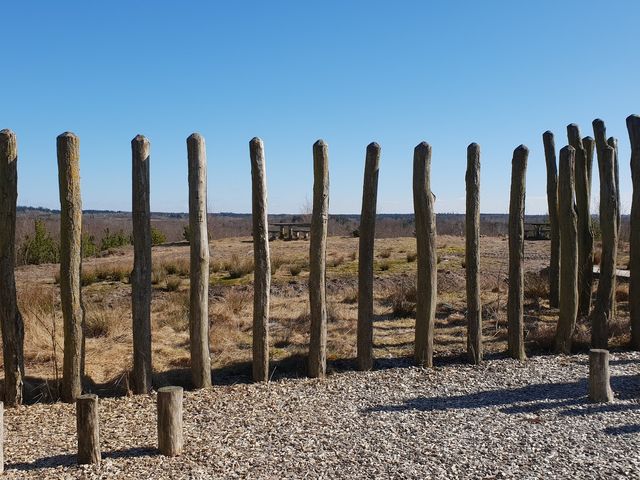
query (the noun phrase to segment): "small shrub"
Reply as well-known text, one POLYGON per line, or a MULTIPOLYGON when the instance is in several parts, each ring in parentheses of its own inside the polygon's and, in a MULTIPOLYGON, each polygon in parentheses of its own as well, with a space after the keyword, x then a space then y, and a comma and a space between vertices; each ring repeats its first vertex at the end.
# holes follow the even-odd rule
POLYGON ((270 258, 271 270, 271 274, 275 274, 280 267, 285 264, 285 260, 283 257, 279 256, 273 256, 270 258))
POLYGON ((190 225, 188 224, 183 226, 183 231, 182 235, 184 240, 190 243, 191 242, 191 238, 190 225))
POLYGON ((182 279, 180 278, 171 278, 166 281, 166 290, 171 292, 175 292, 179 290, 182 284, 182 279))
POLYGON ((126 234, 121 230, 112 234, 108 228, 106 228, 103 233, 100 246, 100 251, 107 251, 111 249, 120 247, 125 246, 131 244, 131 236, 126 234))
POLYGON ((544 298, 548 298, 549 294, 549 286, 548 281, 539 274, 529 272, 525 275, 524 280, 524 297, 531 299, 544 298))
POLYGON ((228 310, 234 315, 238 315, 251 303, 252 297, 249 291, 245 290, 235 289, 231 289, 225 293, 224 298, 224 303, 228 310))
POLYGON ((401 281, 394 284, 387 299, 391 305, 394 316, 401 317, 411 315, 415 310, 416 296, 417 296, 415 284, 405 281, 401 281))
POLYGON ((357 251, 355 250, 350 253, 349 256, 350 261, 355 261, 357 258, 357 251))
POLYGON ((161 283, 165 280, 167 275, 166 272, 165 268, 161 266, 154 266, 152 270, 152 284, 157 285, 161 283))
POLYGON ((383 261, 378 264, 380 271, 388 271, 390 268, 390 263, 387 261, 383 261))
POLYGON ((229 278, 233 279, 240 278, 254 271, 253 259, 247 258, 240 258, 237 254, 233 254, 230 261, 226 263, 225 269, 228 273, 229 278))
POLYGON ((353 304, 358 302, 358 289, 356 288, 350 288, 346 290, 345 290, 342 302, 345 303, 349 304, 353 304))
POLYGON ((407 252, 406 257, 407 262, 410 263, 415 262, 417 258, 417 252, 407 252))
POLYGON ((86 316, 85 323, 85 334, 87 338, 92 338, 105 337, 109 335, 111 327, 111 323, 107 314, 103 311, 101 312, 95 312, 86 316))
POLYGON ((95 242, 95 237, 86 234, 82 234, 81 245, 82 258, 94 257, 98 255, 98 248, 95 242))
POLYGON ((385 259, 386 259, 390 258, 391 254, 391 249, 385 249, 379 253, 379 257, 385 259))
MULTIPOLYGON (((90 269, 92 270, 82 270, 81 275, 81 285, 83 286, 87 286, 97 282, 98 278, 94 269, 90 269)), ((60 278, 60 274, 58 271, 58 278, 57 283, 59 283, 60 278)))
POLYGON ((151 233, 152 245, 158 245, 166 243, 167 239, 165 234, 160 230, 157 228, 152 226, 151 229, 151 233))
POLYGON ((27 234, 18 250, 18 263, 25 265, 49 263, 57 263, 59 260, 59 245, 51 236, 47 230, 43 220, 34 220, 34 234, 32 238, 27 234))
POLYGON ((345 260, 344 256, 341 255, 336 257, 328 259, 327 262, 327 266, 330 267, 334 268, 339 266, 343 264, 345 260))
POLYGON ((291 264, 289 267, 289 271, 292 276, 296 276, 300 274, 302 270, 302 268, 300 264, 291 264))
POLYGON ((217 273, 223 270, 224 270, 224 265, 222 262, 218 261, 212 261, 209 266, 210 272, 211 273, 217 273))

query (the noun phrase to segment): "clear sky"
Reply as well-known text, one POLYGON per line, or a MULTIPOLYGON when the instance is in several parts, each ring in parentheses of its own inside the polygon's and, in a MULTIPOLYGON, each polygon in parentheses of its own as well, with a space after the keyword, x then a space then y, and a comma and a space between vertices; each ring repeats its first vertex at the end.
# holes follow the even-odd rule
POLYGON ((376 140, 382 147, 378 212, 413 212, 411 185, 413 147, 424 139, 433 145, 432 184, 438 212, 464 212, 466 146, 474 141, 481 145, 481 212, 507 212, 512 149, 524 142, 531 150, 527 175, 527 213, 547 213, 542 133, 549 128, 556 134, 557 150, 566 143, 566 124, 579 123, 583 136, 592 135, 591 122, 597 116, 605 120, 609 134, 620 138, 621 184, 624 214, 629 211, 631 194, 626 116, 640 112, 640 1, 617 1, 345 1, 173 2, 165 1, 4 1, 1 9, 0 128, 13 128, 19 141, 19 204, 58 208, 55 136, 69 129, 80 136, 83 208, 131 210, 131 139, 140 132, 151 140, 151 202, 153 211, 187 211, 186 136, 197 130, 206 138, 209 166, 209 207, 211 211, 251 212, 248 144, 253 135, 264 139, 271 213, 298 213, 312 192, 312 142, 322 137, 330 147, 331 213, 359 213, 366 144, 376 140))

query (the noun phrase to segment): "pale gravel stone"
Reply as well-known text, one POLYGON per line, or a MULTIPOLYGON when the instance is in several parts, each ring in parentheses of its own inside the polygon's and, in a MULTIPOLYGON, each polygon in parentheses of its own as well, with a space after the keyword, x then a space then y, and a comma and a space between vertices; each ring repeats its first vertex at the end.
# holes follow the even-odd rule
POLYGON ((100 466, 75 466, 76 441, 73 404, 37 405, 6 410, 5 477, 14 478, 398 478, 570 479, 640 478, 640 352, 612 353, 611 372, 616 401, 601 405, 587 403, 587 356, 536 356, 523 363, 508 359, 489 360, 479 366, 454 364, 428 369, 410 367, 330 375, 326 380, 293 379, 261 384, 235 385, 184 393, 185 446, 183 456, 168 459, 156 453, 155 394, 115 399, 100 399, 100 409, 103 461, 100 466))

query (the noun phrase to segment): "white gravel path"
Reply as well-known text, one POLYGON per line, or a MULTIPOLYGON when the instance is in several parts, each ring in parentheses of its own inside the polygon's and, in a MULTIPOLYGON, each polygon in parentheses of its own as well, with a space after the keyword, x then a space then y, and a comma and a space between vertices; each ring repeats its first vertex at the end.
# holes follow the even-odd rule
POLYGON ((429 370, 410 367, 381 370, 368 373, 349 372, 334 375, 323 381, 303 379, 221 387, 185 394, 185 453, 176 459, 159 456, 155 450, 155 395, 101 400, 101 433, 104 459, 100 467, 76 467, 74 406, 62 404, 29 406, 5 411, 5 461, 7 478, 419 478, 551 479, 640 478, 640 353, 612 353, 612 385, 617 397, 611 405, 590 405, 586 397, 587 356, 537 356, 523 363, 506 359, 491 360, 478 367, 455 363, 429 370))

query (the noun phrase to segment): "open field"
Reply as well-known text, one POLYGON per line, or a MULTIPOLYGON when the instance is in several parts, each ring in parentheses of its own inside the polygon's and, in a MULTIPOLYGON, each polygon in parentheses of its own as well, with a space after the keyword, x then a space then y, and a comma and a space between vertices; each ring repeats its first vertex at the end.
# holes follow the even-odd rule
MULTIPOLYGON (((131 366, 132 346, 129 273, 132 267, 132 248, 122 247, 109 257, 84 259, 83 268, 83 298, 86 314, 86 356, 87 390, 103 395, 125 393, 128 388, 127 373, 131 366)), ((211 247, 210 324, 214 383, 230 383, 247 379, 250 375, 252 308, 252 243, 249 237, 213 240, 211 247)), ((177 384, 189 386, 188 315, 189 245, 154 246, 152 322, 154 385, 177 384)), ((25 322, 25 351, 28 401, 42 401, 56 397, 56 377, 61 375, 63 338, 56 265, 20 266, 17 271, 18 295, 25 322)), ((375 260, 374 351, 379 368, 412 355, 414 334, 415 268, 415 238, 377 238, 375 260)), ((272 267, 271 342, 272 376, 304 376, 309 326, 307 279, 308 275, 308 241, 271 242, 272 267)), ((329 236, 327 285, 329 318, 328 345, 329 371, 350 369, 354 358, 357 310, 357 238, 329 236)), ((452 358, 463 355, 466 347, 464 238, 455 236, 438 236, 438 303, 435 337, 436 357, 452 358)), ((482 237, 481 242, 481 282, 485 348, 487 352, 502 352, 506 349, 507 241, 506 237, 482 237)), ((548 262, 549 241, 527 241, 525 248, 525 314, 527 346, 532 353, 544 351, 550 344, 557 319, 557 310, 549 308, 544 270, 548 262)), ((618 318, 612 326, 612 346, 620 346, 628 341, 627 284, 618 286, 618 318)), ((587 349, 590 333, 586 321, 580 321, 575 336, 575 350, 587 349)), ((619 266, 625 266, 628 259, 628 247, 625 243, 620 250, 619 266)))

